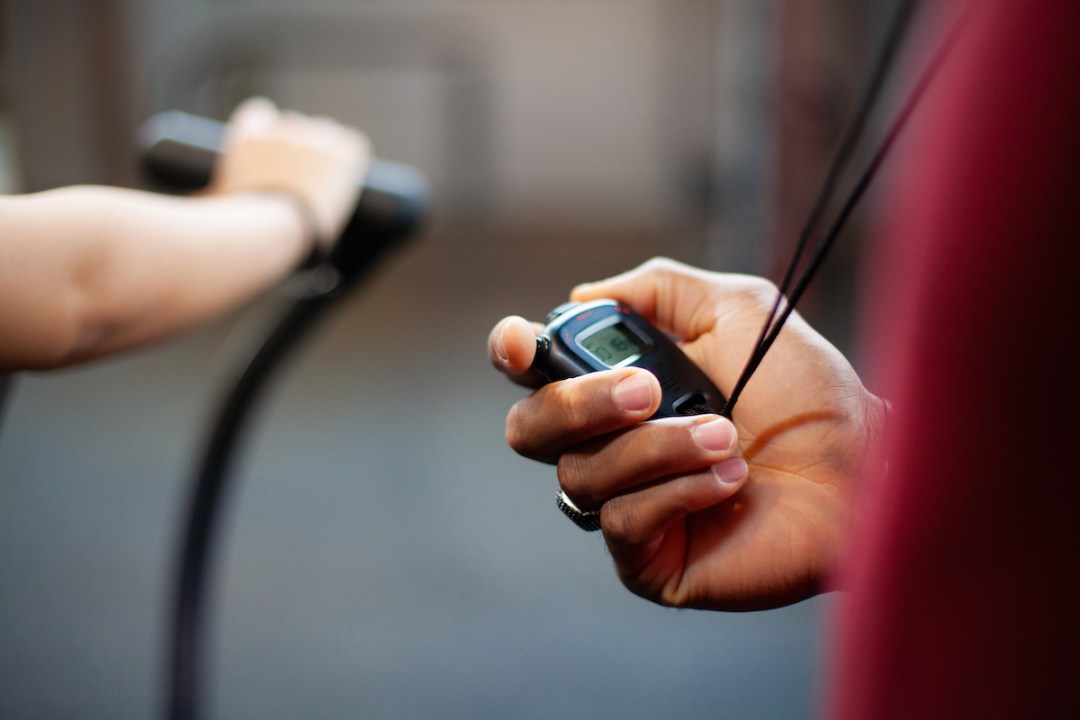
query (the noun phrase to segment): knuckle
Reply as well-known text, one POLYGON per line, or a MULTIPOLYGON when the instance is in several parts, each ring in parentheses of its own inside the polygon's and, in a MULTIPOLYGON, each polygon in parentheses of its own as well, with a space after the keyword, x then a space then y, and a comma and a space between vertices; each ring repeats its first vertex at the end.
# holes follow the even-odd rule
POLYGON ((678 464, 694 453, 696 446, 691 434, 693 425, 682 418, 672 418, 667 422, 661 422, 647 428, 650 432, 649 442, 640 443, 638 450, 641 454, 639 463, 652 471, 665 470, 667 474, 676 469, 673 465, 678 464))
POLYGON ((649 260, 651 271, 659 276, 668 283, 675 283, 685 281, 692 281, 696 282, 705 281, 714 282, 717 277, 724 274, 706 270, 690 265, 678 260, 663 256, 659 256, 649 260))
POLYGON ((649 278, 651 282, 659 287, 669 287, 675 280, 677 276, 684 274, 685 266, 667 257, 653 257, 642 264, 636 271, 644 278, 649 278))
POLYGON ((747 304, 753 307, 764 306, 771 306, 775 300, 778 292, 778 287, 771 281, 765 278, 757 276, 746 276, 742 283, 738 294, 747 304))
POLYGON ((697 423, 691 418, 664 418, 647 423, 640 429, 643 434, 640 440, 633 443, 634 465, 639 469, 638 481, 648 481, 660 476, 667 476, 683 470, 699 461, 702 451, 692 434, 697 423))
POLYGON ((576 452, 568 452, 561 455, 556 466, 558 481, 560 486, 579 508, 586 510, 594 509, 599 503, 595 493, 589 487, 587 470, 582 455, 576 452))
POLYGON ((595 393, 590 391, 592 378, 587 376, 577 379, 581 381, 568 380, 557 382, 547 386, 553 402, 560 410, 562 425, 570 432, 577 433, 587 429, 596 421, 597 407, 595 393))
POLYGON ((641 525, 641 518, 635 504, 625 497, 615 497, 604 504, 601 513, 601 521, 607 542, 621 545, 635 544, 641 525))
POLYGON ((520 402, 512 406, 507 415, 505 430, 505 436, 507 444, 518 453, 524 454, 527 452, 529 435, 525 428, 525 413, 520 402))
POLYGON ((672 262, 669 258, 659 256, 648 259, 639 266, 639 271, 644 274, 653 274, 665 272, 670 270, 672 262))

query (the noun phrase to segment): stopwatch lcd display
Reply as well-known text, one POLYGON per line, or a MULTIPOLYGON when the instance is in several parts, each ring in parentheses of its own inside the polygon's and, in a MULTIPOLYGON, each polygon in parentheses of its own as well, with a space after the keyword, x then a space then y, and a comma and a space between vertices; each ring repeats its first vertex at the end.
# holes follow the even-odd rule
POLYGON ((602 323, 599 327, 595 326, 586 330, 576 337, 576 342, 593 357, 605 366, 612 368, 630 364, 644 354, 648 349, 648 344, 622 322, 602 323))

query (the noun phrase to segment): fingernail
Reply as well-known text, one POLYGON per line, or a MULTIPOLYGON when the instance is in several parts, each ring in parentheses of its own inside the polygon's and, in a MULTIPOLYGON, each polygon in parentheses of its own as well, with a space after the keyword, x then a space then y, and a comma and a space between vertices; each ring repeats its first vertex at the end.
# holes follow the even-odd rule
POLYGON ((741 458, 732 458, 712 467, 712 472, 719 483, 723 485, 734 485, 740 483, 748 474, 748 464, 741 458))
POLYGON ((695 440, 703 448, 710 451, 721 451, 730 450, 736 441, 735 431, 731 423, 721 418, 717 418, 701 423, 695 426, 692 431, 695 440))
POLYGON ((509 360, 504 341, 505 329, 501 329, 495 339, 495 351, 498 358, 503 364, 507 364, 509 360))
POLYGON ((653 385, 652 380, 647 374, 639 371, 619 381, 612 390, 613 399, 618 406, 627 411, 637 412, 646 410, 651 407, 653 398, 653 385))

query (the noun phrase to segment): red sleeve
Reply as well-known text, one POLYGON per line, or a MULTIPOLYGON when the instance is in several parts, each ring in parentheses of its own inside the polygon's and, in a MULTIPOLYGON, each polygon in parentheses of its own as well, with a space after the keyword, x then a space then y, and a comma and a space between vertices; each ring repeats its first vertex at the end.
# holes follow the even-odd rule
POLYGON ((886 476, 870 483, 843 576, 848 591, 839 604, 838 656, 832 672, 831 715, 838 718, 1080 718, 1080 496, 1080 337, 1080 3, 1075 0, 976 0, 965 31, 911 129, 883 224, 884 256, 865 301, 875 306, 866 329, 879 365, 882 393, 893 401, 886 476))

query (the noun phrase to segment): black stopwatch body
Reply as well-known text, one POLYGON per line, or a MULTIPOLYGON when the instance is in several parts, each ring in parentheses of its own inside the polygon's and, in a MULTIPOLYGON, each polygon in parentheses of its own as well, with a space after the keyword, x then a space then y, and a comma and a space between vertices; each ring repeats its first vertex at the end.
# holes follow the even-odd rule
POLYGON ((568 303, 556 308, 549 314, 544 332, 537 339, 537 351, 533 366, 550 382, 613 368, 632 366, 649 370, 658 378, 662 391, 661 405, 652 418, 669 417, 721 412, 725 403, 724 396, 698 366, 693 363, 669 337, 629 307, 618 301, 605 299, 583 303, 568 303))

